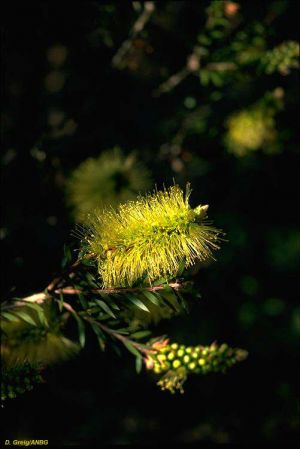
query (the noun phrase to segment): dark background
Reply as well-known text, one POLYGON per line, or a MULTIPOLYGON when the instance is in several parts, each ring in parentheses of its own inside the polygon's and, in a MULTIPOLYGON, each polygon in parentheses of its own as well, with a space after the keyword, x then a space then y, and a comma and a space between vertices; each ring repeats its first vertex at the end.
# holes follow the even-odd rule
MULTIPOLYGON (((249 80, 218 87, 201 85, 198 76, 191 75, 168 93, 155 97, 151 94, 158 85, 183 67, 205 23, 205 9, 208 3, 167 1, 156 4, 156 10, 122 70, 112 67, 111 59, 127 36, 137 14, 130 2, 68 2, 64 4, 40 2, 34 6, 14 4, 6 8, 2 29, 2 134, 3 150, 1 162, 2 208, 1 242, 2 246, 2 299, 29 294, 44 288, 60 265, 64 243, 72 241, 71 233, 74 223, 65 202, 64 183, 71 170, 86 158, 119 144, 125 153, 135 150, 151 171, 154 183, 170 185, 174 179, 183 187, 188 180, 192 182, 192 204, 210 204, 210 216, 216 225, 226 232, 226 241, 217 256, 217 262, 200 271, 196 278, 202 298, 192 309, 190 314, 160 324, 153 334, 168 333, 175 341, 208 344, 215 340, 248 349, 250 355, 247 360, 224 376, 193 377, 187 381, 184 395, 171 395, 159 389, 149 373, 135 374, 133 357, 123 351, 121 358, 109 350, 103 355, 91 341, 79 358, 49 369, 46 384, 4 406, 7 439, 49 439, 49 443, 80 444, 90 441, 112 444, 120 443, 273 442, 279 443, 299 441, 300 418, 299 385, 297 370, 300 330, 299 279, 297 275, 300 247, 297 188, 299 183, 298 86, 297 69, 288 75, 254 76, 249 80), (225 118, 233 111, 253 103, 267 91, 279 86, 285 91, 285 108, 278 114, 277 126, 286 137, 277 154, 268 154, 260 150, 241 158, 228 153, 222 139, 225 118), (179 149, 172 150, 173 138, 190 111, 185 101, 188 96, 211 109, 203 132, 195 130, 186 135, 179 149), (66 48, 67 54, 62 64, 49 61, 49 49, 58 44, 66 48), (51 124, 51 113, 63 114, 58 135, 51 124), (215 104, 212 99, 213 91, 222 92, 223 97, 215 104)), ((265 17, 281 5, 281 11, 267 28, 269 49, 285 40, 298 40, 297 1, 242 2, 240 9, 243 19, 240 29, 255 21, 264 22, 265 17)))

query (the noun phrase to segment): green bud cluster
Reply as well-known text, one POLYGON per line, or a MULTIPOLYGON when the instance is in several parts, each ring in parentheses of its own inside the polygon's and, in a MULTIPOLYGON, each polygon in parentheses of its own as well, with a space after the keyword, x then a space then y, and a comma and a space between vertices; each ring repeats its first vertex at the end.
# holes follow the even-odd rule
POLYGON ((172 343, 162 347, 150 356, 153 362, 152 370, 157 374, 165 374, 157 384, 163 389, 167 389, 173 393, 177 390, 183 392, 182 385, 186 379, 188 374, 192 373, 201 374, 207 374, 213 372, 218 372, 225 373, 228 369, 238 362, 244 360, 247 356, 247 351, 236 348, 231 348, 226 344, 217 345, 215 342, 209 346, 187 346, 176 343, 172 343))
POLYGON ((190 346, 180 345, 176 343, 172 343, 163 347, 153 355, 151 355, 154 361, 153 369, 155 373, 159 374, 172 369, 177 369, 180 367, 184 367, 189 372, 204 374, 211 372, 224 372, 230 367, 239 361, 244 359, 246 355, 246 352, 240 349, 229 348, 227 344, 218 345, 214 343, 209 346, 190 346))
POLYGON ((1 401, 16 398, 17 396, 33 389, 35 385, 41 383, 42 379, 39 368, 27 363, 23 365, 18 365, 14 367, 7 370, 5 368, 2 370, 1 387, 1 401))
POLYGON ((266 74, 271 74, 277 71, 284 75, 288 74, 291 68, 299 68, 299 43, 295 41, 286 41, 281 44, 273 49, 265 53, 261 61, 261 65, 266 74))

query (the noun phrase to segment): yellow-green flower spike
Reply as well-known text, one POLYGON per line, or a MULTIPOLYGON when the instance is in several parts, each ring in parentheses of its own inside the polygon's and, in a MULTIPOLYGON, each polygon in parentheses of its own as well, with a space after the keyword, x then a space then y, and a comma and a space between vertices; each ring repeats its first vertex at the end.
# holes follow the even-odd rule
POLYGON ((207 206, 202 206, 192 209, 188 203, 190 191, 188 186, 186 194, 177 186, 142 197, 119 206, 117 210, 108 210, 90 215, 90 225, 85 238, 86 252, 98 260, 99 273, 104 287, 125 287, 142 282, 151 283, 160 278, 172 279, 176 276, 183 262, 186 267, 192 266, 197 260, 202 261, 212 257, 212 251, 218 249, 219 231, 206 223, 206 214, 207 206))
POLYGON ((244 360, 247 356, 247 352, 237 348, 231 348, 226 344, 219 345, 214 342, 209 346, 204 347, 200 345, 193 347, 188 347, 174 343, 171 345, 166 345, 157 349, 147 357, 152 361, 149 365, 151 370, 152 368, 156 374, 165 373, 165 375, 158 383, 163 389, 167 389, 172 392, 178 389, 182 392, 182 386, 189 373, 206 374, 210 372, 217 372, 224 373, 230 367, 240 361, 244 360), (175 356, 173 348, 180 348, 175 356), (180 359, 175 359, 176 355, 178 356, 180 351, 180 359), (167 360, 172 361, 171 365, 167 360))

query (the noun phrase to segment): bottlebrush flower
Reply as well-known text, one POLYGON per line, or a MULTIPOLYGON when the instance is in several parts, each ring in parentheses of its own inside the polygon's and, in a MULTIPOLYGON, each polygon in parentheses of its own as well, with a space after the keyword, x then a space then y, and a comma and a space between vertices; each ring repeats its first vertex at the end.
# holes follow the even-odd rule
POLYGON ((212 251, 219 248, 218 243, 220 231, 211 226, 206 220, 207 205, 199 206, 192 210, 189 204, 190 189, 187 185, 186 194, 176 185, 162 191, 157 191, 144 197, 140 196, 136 201, 130 201, 119 206, 117 210, 109 210, 95 212, 89 219, 90 224, 85 239, 87 253, 95 257, 98 262, 99 271, 104 287, 125 287, 144 282, 151 283, 161 278, 170 279, 177 275, 180 267, 188 267, 194 264, 196 260, 204 261, 212 256, 212 251))

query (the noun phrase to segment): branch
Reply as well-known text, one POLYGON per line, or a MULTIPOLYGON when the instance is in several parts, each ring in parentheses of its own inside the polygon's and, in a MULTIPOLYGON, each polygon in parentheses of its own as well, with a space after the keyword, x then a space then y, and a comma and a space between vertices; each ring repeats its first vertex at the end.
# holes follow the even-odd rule
MULTIPOLYGON (((131 287, 125 288, 122 287, 118 288, 112 288, 94 289, 88 290, 88 292, 98 294, 104 293, 105 294, 128 293, 136 293, 141 292, 146 290, 152 292, 158 291, 164 289, 166 285, 158 285, 156 286, 143 287, 133 288, 129 288, 131 287)), ((76 289, 72 287, 66 287, 64 288, 55 290, 55 293, 58 294, 74 295, 84 293, 84 290, 76 289)), ((177 290, 181 288, 183 284, 179 282, 168 283, 167 285, 172 288, 177 290)))
POLYGON ((170 91, 183 81, 189 75, 197 72, 200 68, 200 59, 203 51, 201 47, 195 46, 193 49, 192 53, 188 56, 186 64, 183 69, 173 75, 163 83, 159 85, 159 87, 153 91, 153 96, 156 97, 160 96, 162 93, 166 93, 170 91))
MULTIPOLYGON (((191 74, 199 72, 200 66, 200 61, 202 54, 207 54, 204 48, 196 45, 193 49, 192 53, 188 56, 187 61, 185 67, 178 72, 172 75, 171 77, 161 84, 160 84, 158 88, 153 91, 153 96, 157 97, 164 93, 166 93, 170 91, 183 81, 186 78, 191 74)), ((224 63, 214 63, 208 64, 207 68, 211 70, 221 71, 226 70, 234 70, 238 67, 233 63, 224 63)), ((241 18, 231 23, 231 32, 240 24, 241 18)), ((205 24, 204 29, 209 29, 211 26, 211 16, 208 16, 205 24)))
POLYGON ((216 71, 221 72, 229 70, 236 70, 238 67, 236 63, 232 62, 211 62, 213 63, 209 63, 203 68, 212 71, 216 71))
MULTIPOLYGON (((72 295, 77 295, 81 293, 105 294, 128 293, 137 293, 145 291, 155 292, 156 291, 162 290, 167 286, 175 290, 179 290, 179 289, 184 287, 184 283, 177 282, 169 283, 170 284, 153 286, 138 288, 117 288, 95 289, 91 289, 86 291, 78 289, 71 287, 66 287, 54 290, 50 290, 55 294, 72 295)), ((4 311, 15 307, 16 306, 24 306, 24 302, 35 303, 40 304, 47 300, 52 298, 52 296, 47 288, 46 292, 42 292, 31 295, 24 298, 23 297, 21 301, 17 301, 12 304, 10 302, 1 304, 1 309, 4 311)))
POLYGON ((123 65, 126 54, 130 51, 132 47, 133 41, 137 36, 144 28, 146 24, 150 19, 155 9, 155 4, 151 1, 146 1, 144 4, 144 8, 142 12, 135 22, 130 32, 130 37, 126 40, 123 43, 114 56, 112 60, 112 64, 115 68, 122 69, 124 65, 123 65))

